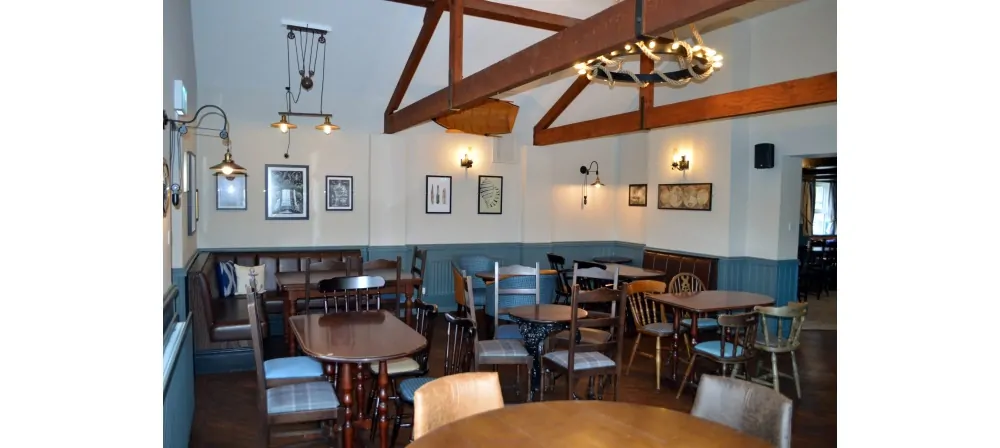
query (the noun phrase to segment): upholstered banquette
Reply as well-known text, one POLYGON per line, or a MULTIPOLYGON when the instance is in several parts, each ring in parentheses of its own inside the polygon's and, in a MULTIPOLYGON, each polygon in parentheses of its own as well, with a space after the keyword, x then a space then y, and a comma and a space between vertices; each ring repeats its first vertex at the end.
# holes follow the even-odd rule
POLYGON ((329 250, 325 251, 270 251, 248 252, 199 252, 187 273, 187 291, 193 320, 196 350, 243 348, 249 346, 250 334, 246 295, 221 296, 219 285, 219 262, 230 262, 240 266, 264 266, 264 278, 257 278, 258 283, 262 283, 267 291, 264 298, 266 313, 271 314, 282 314, 283 303, 278 295, 275 274, 279 272, 304 271, 307 264, 331 260, 341 261, 351 259, 361 259, 361 250, 329 250))
POLYGON ((646 249, 643 253, 642 268, 665 271, 665 282, 669 280, 679 273, 692 273, 700 279, 708 290, 716 290, 718 285, 718 259, 714 258, 646 249))

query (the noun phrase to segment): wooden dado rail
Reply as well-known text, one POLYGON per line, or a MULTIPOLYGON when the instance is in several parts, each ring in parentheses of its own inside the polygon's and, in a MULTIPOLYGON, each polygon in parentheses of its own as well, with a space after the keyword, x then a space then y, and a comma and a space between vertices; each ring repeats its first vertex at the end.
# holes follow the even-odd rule
POLYGON ((666 271, 665 281, 668 282, 675 275, 682 272, 693 273, 701 280, 707 289, 716 291, 718 284, 718 258, 714 258, 694 255, 646 249, 643 253, 642 268, 666 271))

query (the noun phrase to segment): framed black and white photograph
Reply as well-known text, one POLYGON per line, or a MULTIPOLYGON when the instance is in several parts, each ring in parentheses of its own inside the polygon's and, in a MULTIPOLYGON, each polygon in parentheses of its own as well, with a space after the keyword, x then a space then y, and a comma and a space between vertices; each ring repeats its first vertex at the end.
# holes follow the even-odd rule
POLYGON ((216 210, 247 210, 246 189, 246 175, 236 175, 231 181, 223 175, 216 176, 217 182, 217 197, 216 210))
POLYGON ((330 175, 326 177, 325 187, 326 205, 326 211, 349 211, 353 210, 353 176, 336 176, 330 175))
POLYGON ((478 180, 478 214, 502 214, 503 194, 503 176, 498 176, 479 175, 478 180))
POLYGON ((636 206, 645 207, 647 204, 647 184, 630 184, 628 192, 628 206, 636 206))
POLYGON ((308 166, 298 165, 265 165, 266 198, 265 211, 265 219, 272 220, 309 220, 309 198, 308 185, 309 179, 308 166))
POLYGON ((450 214, 452 209, 452 176, 444 176, 426 175, 426 196, 425 213, 430 214, 450 214))
POLYGON ((196 234, 199 215, 198 211, 197 190, 197 174, 196 165, 197 161, 196 156, 193 152, 189 151, 185 153, 185 161, 182 174, 184 178, 184 190, 186 191, 188 235, 192 235, 196 234))

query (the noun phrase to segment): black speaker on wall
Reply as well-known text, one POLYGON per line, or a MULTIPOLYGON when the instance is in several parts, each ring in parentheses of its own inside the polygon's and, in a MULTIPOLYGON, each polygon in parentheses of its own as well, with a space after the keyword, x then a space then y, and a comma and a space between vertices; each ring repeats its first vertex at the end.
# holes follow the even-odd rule
POLYGON ((758 169, 769 169, 774 167, 774 144, 768 143, 761 143, 755 145, 754 167, 758 169))

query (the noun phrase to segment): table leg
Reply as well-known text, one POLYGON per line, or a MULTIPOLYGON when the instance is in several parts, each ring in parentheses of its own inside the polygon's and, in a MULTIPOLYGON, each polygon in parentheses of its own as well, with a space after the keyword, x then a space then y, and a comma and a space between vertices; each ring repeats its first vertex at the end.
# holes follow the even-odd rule
POLYGON ((679 343, 680 321, 680 317, 681 315, 680 310, 675 307, 673 309, 674 316, 673 323, 673 335, 672 358, 673 357, 671 378, 673 381, 677 381, 677 374, 679 358, 679 343))
POLYGON ((354 438, 353 408, 354 401, 352 396, 354 392, 351 368, 353 363, 341 363, 339 367, 340 371, 341 405, 345 408, 344 417, 344 421, 341 423, 343 428, 343 442, 342 446, 345 448, 353 448, 354 438))
POLYGON ((288 356, 295 356, 296 344, 294 336, 292 334, 289 321, 290 317, 294 315, 294 309, 296 301, 296 296, 294 291, 288 291, 288 296, 284 302, 283 311, 283 315, 284 333, 285 341, 288 346, 288 356))
POLYGON ((408 325, 413 326, 412 308, 412 304, 413 288, 406 288, 404 293, 405 301, 405 321, 408 325))
POLYGON ((378 412, 378 430, 380 433, 380 448, 389 448, 389 439, 387 413, 387 406, 388 396, 387 389, 389 382, 387 370, 387 362, 383 360, 379 361, 378 392, 379 399, 378 412))
POLYGON ((543 323, 524 321, 519 321, 518 326, 523 339, 525 348, 528 353, 533 359, 530 375, 530 382, 527 401, 534 401, 535 392, 541 389, 541 380, 542 372, 541 357, 543 349, 542 345, 551 333, 558 331, 564 330, 568 325, 564 323, 543 323))

